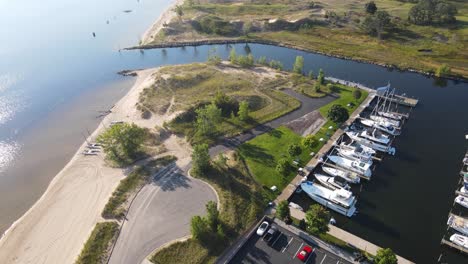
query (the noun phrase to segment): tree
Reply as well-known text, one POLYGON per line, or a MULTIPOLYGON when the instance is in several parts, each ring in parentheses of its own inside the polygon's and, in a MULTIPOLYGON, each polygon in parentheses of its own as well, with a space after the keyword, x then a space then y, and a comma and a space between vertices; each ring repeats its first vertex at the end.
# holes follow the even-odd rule
POLYGON ((176 13, 179 18, 180 20, 183 15, 184 14, 182 5, 176 5, 174 9, 174 13, 175 11, 176 13))
POLYGON ((207 234, 208 234, 208 227, 205 220, 202 217, 197 215, 198 216, 193 216, 191 219, 190 227, 191 231, 191 234, 193 238, 199 240, 203 240, 205 239, 207 234))
POLYGON ((243 31, 245 36, 248 36, 249 33, 253 31, 254 27, 253 29, 253 25, 252 22, 249 21, 249 22, 244 23, 243 27, 243 31))
POLYGON ((289 168, 289 164, 288 160, 284 159, 280 159, 277 164, 276 169, 277 172, 282 175, 285 176, 285 174, 289 168))
POLYGON ((197 109, 196 112, 197 116, 196 123, 197 132, 203 135, 209 135, 215 133, 217 124, 221 121, 222 112, 221 109, 216 106, 216 104, 212 103, 204 107, 197 109))
POLYGON ((236 63, 237 57, 236 52, 234 47, 233 47, 230 52, 229 57, 229 61, 234 64, 236 63))
POLYGON ((296 56, 295 62, 293 66, 293 72, 299 74, 303 74, 304 60, 305 59, 301 56, 296 56))
POLYGON ((321 86, 319 82, 316 82, 314 85, 314 89, 316 93, 320 93, 321 91, 321 86))
POLYGON ((206 205, 206 209, 207 213, 206 220, 207 224, 211 230, 211 231, 216 232, 217 230, 218 225, 220 224, 219 217, 219 212, 217 207, 217 203, 213 201, 209 201, 206 205))
POLYGON ((338 104, 334 104, 330 109, 328 112, 327 117, 332 121, 336 123, 341 123, 345 121, 349 118, 349 114, 346 108, 338 104))
POLYGON ((131 163, 137 157, 140 152, 147 133, 145 129, 141 128, 134 124, 120 123, 122 124, 116 124, 107 129, 105 132, 98 136, 97 142, 103 145, 103 149, 108 159, 120 165, 125 165, 131 163))
POLYGON ((394 252, 389 248, 384 249, 380 248, 382 249, 377 250, 377 253, 374 259, 374 263, 377 264, 396 264, 398 263, 397 258, 394 252))
POLYGON ((378 11, 373 15, 368 15, 364 20, 362 24, 362 28, 367 34, 377 36, 379 40, 380 39, 382 38, 382 33, 386 32, 384 31, 389 31, 393 29, 393 24, 391 23, 391 19, 389 14, 385 11, 378 11))
POLYGON ((435 73, 436 77, 442 77, 447 76, 451 74, 451 67, 446 64, 441 64, 437 69, 435 73))
POLYGON ((210 166, 210 160, 209 149, 207 144, 200 144, 194 146, 194 150, 191 156, 193 164, 193 168, 196 173, 203 173, 207 171, 207 170, 210 166))
POLYGON ((371 1, 365 4, 365 8, 366 12, 370 14, 374 14, 377 10, 377 7, 374 1, 371 1))
POLYGON ((325 79, 324 73, 322 69, 320 69, 319 72, 317 79, 318 83, 321 85, 323 85, 325 81, 324 77, 325 79))
POLYGON ((312 148, 316 146, 317 145, 317 141, 314 136, 315 135, 307 135, 307 136, 303 138, 301 142, 304 147, 308 148, 312 148))
POLYGON ((445 23, 454 23, 456 20, 455 14, 456 15, 458 11, 455 5, 441 0, 421 0, 411 8, 408 14, 408 19, 411 23, 419 25, 428 25, 438 23, 442 24, 445 23))
POLYGON ((290 156, 293 157, 297 156, 301 154, 301 149, 299 145, 297 144, 291 144, 289 145, 287 150, 290 156))
POLYGON ((353 92, 353 96, 356 101, 360 99, 362 95, 362 93, 360 89, 355 89, 353 92))
POLYGON ((238 107, 238 103, 220 89, 218 89, 212 102, 214 104, 220 109, 221 109, 221 115, 224 117, 228 117, 233 111, 237 111, 238 107))
POLYGON ((314 79, 314 74, 312 70, 310 70, 308 74, 308 78, 312 80, 314 79))
POLYGON ((325 233, 329 231, 328 222, 329 224, 330 214, 325 208, 318 204, 313 204, 310 208, 306 213, 305 215, 306 229, 309 233, 316 235, 324 234, 325 233))
POLYGON ((276 214, 280 219, 284 220, 288 218, 290 218, 290 209, 287 200, 282 200, 284 201, 279 202, 276 208, 276 214))
POLYGON ((239 107, 238 115, 240 120, 245 121, 249 118, 249 106, 248 102, 244 100, 240 102, 239 107))

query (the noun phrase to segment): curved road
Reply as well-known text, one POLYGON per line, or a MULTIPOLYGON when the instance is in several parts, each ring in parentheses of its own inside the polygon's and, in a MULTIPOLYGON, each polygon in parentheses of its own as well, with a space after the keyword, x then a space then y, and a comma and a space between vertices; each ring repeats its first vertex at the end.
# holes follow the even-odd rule
POLYGON ((189 225, 192 215, 205 215, 205 204, 210 200, 217 201, 216 195, 209 185, 197 179, 187 177, 177 166, 171 165, 156 174, 152 183, 145 186, 137 196, 132 204, 121 232, 111 257, 109 263, 114 264, 141 264, 150 253, 168 242, 189 235, 189 225))

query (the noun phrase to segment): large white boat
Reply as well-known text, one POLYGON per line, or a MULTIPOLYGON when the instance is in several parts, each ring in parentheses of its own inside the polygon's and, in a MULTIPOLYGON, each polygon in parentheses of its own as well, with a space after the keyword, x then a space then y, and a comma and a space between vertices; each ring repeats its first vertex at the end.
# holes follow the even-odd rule
POLYGON ((356 172, 363 175, 364 176, 370 178, 372 174, 369 164, 361 161, 356 161, 342 157, 333 155, 331 155, 327 157, 333 162, 340 167, 356 172))
POLYGON ((373 155, 370 153, 366 152, 363 148, 359 147, 352 148, 344 147, 338 147, 337 150, 338 154, 344 157, 345 157, 357 160, 361 160, 372 163, 372 159, 373 155))
POLYGON ((382 133, 378 130, 375 128, 371 128, 363 131, 360 134, 361 137, 366 138, 373 141, 386 145, 388 145, 390 142, 390 137, 387 135, 382 133))
POLYGON ((370 115, 370 119, 375 121, 382 122, 386 122, 394 126, 399 127, 400 127, 400 121, 395 120, 381 116, 375 115, 370 115))
POLYGON ((454 234, 450 237, 450 241, 457 245, 462 246, 460 247, 468 248, 468 237, 458 234, 454 234))
POLYGON ((345 133, 353 140, 360 144, 371 148, 375 150, 385 152, 394 156, 396 151, 394 147, 389 146, 377 143, 360 137, 358 132, 350 131, 349 131, 345 133))
POLYGON ((349 190, 350 188, 345 179, 338 176, 336 176, 332 177, 321 174, 315 173, 314 175, 317 180, 323 185, 333 190, 344 188, 343 189, 349 190))
POLYGON ((394 136, 397 136, 401 134, 400 130, 391 124, 386 122, 381 122, 368 119, 361 119, 360 122, 365 125, 370 127, 375 128, 394 136))
POLYGON ((455 202, 466 208, 468 208, 468 198, 463 196, 464 195, 459 195, 455 198, 455 202))
POLYGON ((389 118, 396 120, 402 120, 405 116, 402 114, 394 112, 384 111, 378 111, 378 114, 384 117, 389 118))
POLYGON ((301 184, 301 189, 312 199, 318 203, 328 208, 346 216, 350 217, 354 215, 356 211, 355 205, 357 201, 350 191, 343 189, 331 190, 313 182, 307 181, 301 184))
POLYGON ((350 148, 354 150, 354 149, 361 148, 363 151, 364 152, 370 153, 372 155, 376 154, 376 152, 375 150, 371 148, 358 143, 353 140, 353 141, 347 144, 344 142, 343 142, 339 145, 341 149, 342 148, 350 148))
POLYGON ((468 235, 468 219, 463 217, 451 214, 448 220, 447 225, 453 229, 465 235, 468 235))
POLYGON ((338 176, 343 178, 350 183, 356 184, 360 182, 360 178, 357 173, 347 171, 334 168, 326 166, 322 166, 322 170, 328 174, 334 176, 338 176))

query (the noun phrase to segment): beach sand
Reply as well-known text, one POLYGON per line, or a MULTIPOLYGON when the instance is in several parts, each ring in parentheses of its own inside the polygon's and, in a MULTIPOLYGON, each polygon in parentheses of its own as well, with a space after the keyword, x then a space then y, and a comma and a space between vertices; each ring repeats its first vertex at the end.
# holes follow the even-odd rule
MULTIPOLYGON (((109 198, 121 179, 125 177, 125 169, 111 168, 105 165, 103 153, 96 156, 85 156, 81 154, 88 143, 84 142, 72 159, 54 178, 41 198, 18 220, 10 228, 0 240, 0 263, 73 263, 84 245, 96 223, 103 220, 100 215, 109 198)), ((143 120, 139 111, 135 108, 140 92, 154 81, 151 75, 158 69, 139 70, 137 79, 133 87, 112 109, 112 113, 105 117, 99 126, 87 140, 91 142, 113 121, 133 122, 140 126, 153 127, 158 123, 162 123, 166 119, 155 116, 148 120, 143 120)))
POLYGON ((167 23, 173 19, 176 15, 176 14, 172 9, 177 5, 182 5, 184 1, 185 0, 174 0, 172 4, 165 10, 155 22, 142 36, 140 45, 143 45, 151 43, 154 39, 154 38, 162 28, 164 23, 167 23))

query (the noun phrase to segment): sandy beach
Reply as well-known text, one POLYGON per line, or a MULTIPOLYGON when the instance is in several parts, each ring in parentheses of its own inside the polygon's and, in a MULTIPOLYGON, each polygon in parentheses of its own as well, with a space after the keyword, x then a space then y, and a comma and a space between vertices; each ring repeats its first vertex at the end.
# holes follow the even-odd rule
POLYGON ((174 0, 172 4, 167 8, 155 22, 143 35, 141 39, 140 45, 142 45, 149 44, 154 38, 162 28, 164 23, 168 23, 171 20, 176 16, 176 13, 171 10, 177 5, 182 5, 184 1, 185 0, 174 0))
MULTIPOLYGON (((5 234, 0 241, 0 263, 72 263, 78 255, 96 223, 103 220, 100 215, 103 208, 111 194, 121 179, 125 177, 124 169, 112 168, 105 165, 103 153, 96 156, 85 156, 81 154, 88 143, 84 142, 70 161, 54 178, 41 198, 18 220, 12 226, 5 234)), ((135 106, 141 90, 151 84, 152 80, 151 76, 157 69, 138 71, 138 76, 134 85, 128 93, 112 108, 112 112, 104 118, 99 126, 87 140, 91 142, 113 121, 133 122, 141 126, 152 126, 165 120, 154 117, 149 120, 143 120, 135 106)))

